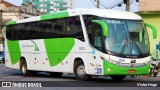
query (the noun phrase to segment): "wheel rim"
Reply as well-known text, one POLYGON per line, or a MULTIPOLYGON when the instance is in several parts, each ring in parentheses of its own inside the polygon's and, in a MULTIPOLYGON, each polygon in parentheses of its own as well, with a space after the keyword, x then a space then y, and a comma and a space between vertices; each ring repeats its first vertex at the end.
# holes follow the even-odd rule
POLYGON ((85 67, 82 65, 80 65, 77 69, 77 74, 80 76, 84 76, 86 74, 85 71, 85 67))
POLYGON ((25 73, 27 68, 26 67, 23 63, 22 68, 22 73, 25 73))

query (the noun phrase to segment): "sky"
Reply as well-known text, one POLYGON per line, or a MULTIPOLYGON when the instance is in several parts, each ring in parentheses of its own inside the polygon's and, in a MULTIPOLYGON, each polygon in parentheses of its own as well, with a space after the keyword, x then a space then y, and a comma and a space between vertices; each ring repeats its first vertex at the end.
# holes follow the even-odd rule
MULTIPOLYGON (((95 1, 93 0, 75 0, 75 8, 95 8, 94 4, 90 1, 95 1)), ((106 6, 107 7, 109 7, 114 4, 118 2, 118 1, 122 1, 120 0, 100 0, 102 4, 106 6)), ((131 5, 130 11, 135 12, 139 11, 138 10, 138 4, 139 3, 135 2, 135 0, 133 0, 133 3, 131 5)), ((23 1, 24 0, 3 0, 6 1, 18 6, 22 6, 21 5, 23 1)), ((116 7, 112 9, 125 10, 125 6, 124 3, 121 7, 116 7)), ((101 8, 104 8, 102 5, 101 8)))

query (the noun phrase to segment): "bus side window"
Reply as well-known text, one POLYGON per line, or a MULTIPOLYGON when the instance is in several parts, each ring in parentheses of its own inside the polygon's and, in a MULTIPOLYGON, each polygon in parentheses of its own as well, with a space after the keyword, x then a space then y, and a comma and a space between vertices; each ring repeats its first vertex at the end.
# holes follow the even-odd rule
POLYGON ((102 29, 100 25, 98 24, 92 23, 93 26, 92 27, 91 32, 91 36, 92 38, 90 43, 97 49, 102 51, 102 38, 101 40, 102 34, 102 29))
POLYGON ((91 45, 95 48, 101 51, 102 51, 102 46, 103 48, 102 43, 102 29, 100 25, 95 23, 92 23, 91 20, 97 20, 98 18, 99 17, 88 15, 84 16, 83 15, 84 19, 86 28, 88 35, 89 40, 91 45))
POLYGON ((75 17, 71 17, 67 18, 67 21, 66 28, 67 26, 66 31, 69 36, 69 37, 73 37, 82 41, 84 41, 83 30, 82 32, 82 27, 79 16, 73 16, 75 17))

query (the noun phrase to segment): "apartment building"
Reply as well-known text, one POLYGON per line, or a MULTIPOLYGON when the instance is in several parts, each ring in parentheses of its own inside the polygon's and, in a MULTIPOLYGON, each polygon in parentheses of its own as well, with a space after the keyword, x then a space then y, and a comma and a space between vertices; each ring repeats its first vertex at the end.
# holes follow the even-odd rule
POLYGON ((38 10, 42 12, 49 13, 54 13, 54 12, 68 9, 73 9, 75 6, 75 2, 74 1, 76 0, 23 0, 23 4, 26 4, 26 2, 32 2, 33 4, 36 8, 38 10))

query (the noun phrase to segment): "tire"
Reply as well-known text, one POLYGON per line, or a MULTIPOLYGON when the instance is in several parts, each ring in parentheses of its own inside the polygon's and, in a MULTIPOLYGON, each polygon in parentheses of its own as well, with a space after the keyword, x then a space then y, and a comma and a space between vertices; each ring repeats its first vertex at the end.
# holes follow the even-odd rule
POLYGON ((27 64, 25 60, 23 60, 20 68, 21 70, 21 74, 24 76, 30 76, 31 74, 31 70, 30 72, 27 68, 27 64))
POLYGON ((156 76, 157 78, 158 71, 157 69, 156 72, 155 70, 153 74, 155 78, 156 76))
POLYGON ((64 73, 56 72, 49 72, 49 75, 52 77, 62 77, 60 76, 64 73))
POLYGON ((79 80, 84 80, 85 81, 90 79, 91 77, 91 76, 86 74, 84 63, 82 61, 78 61, 74 66, 74 71, 75 77, 79 80))
POLYGON ((125 75, 111 75, 110 77, 114 80, 118 81, 122 80, 127 76, 125 75))
POLYGON ((150 70, 149 77, 152 77, 153 69, 152 67, 150 70))

